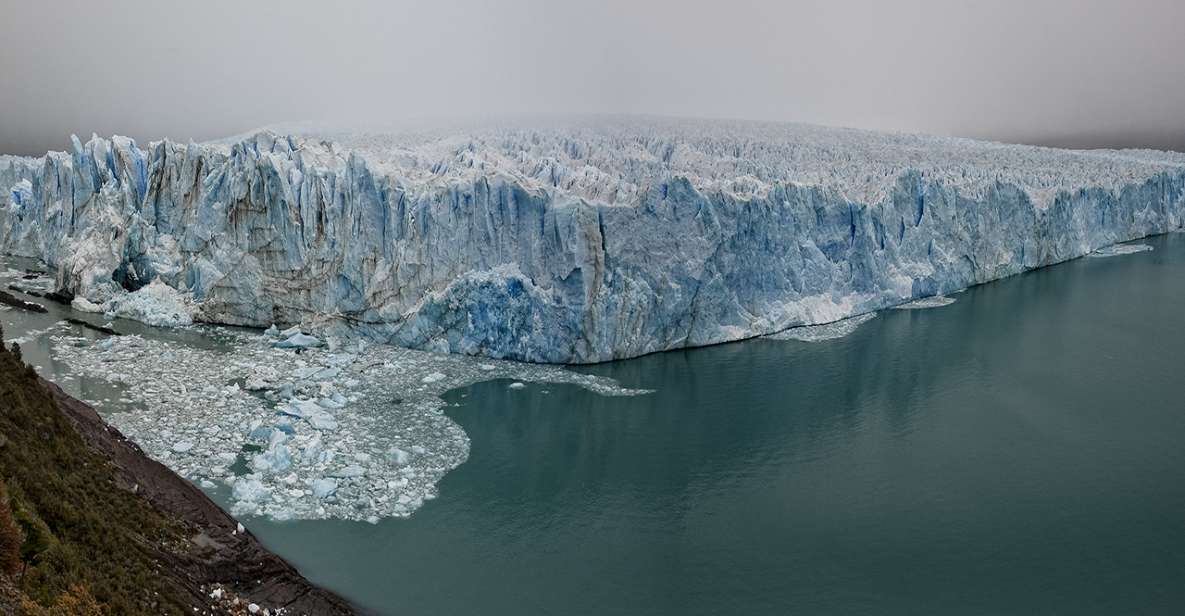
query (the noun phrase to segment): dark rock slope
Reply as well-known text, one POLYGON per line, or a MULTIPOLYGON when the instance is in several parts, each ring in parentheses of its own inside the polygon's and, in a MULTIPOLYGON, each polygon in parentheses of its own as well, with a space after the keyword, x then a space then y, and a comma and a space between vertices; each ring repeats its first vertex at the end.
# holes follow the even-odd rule
POLYGON ((20 572, 0 572, 1 606, 7 613, 23 600, 26 614, 61 613, 62 605, 79 605, 78 594, 92 598, 106 614, 242 614, 254 603, 258 613, 333 615, 354 613, 344 600, 311 584, 286 562, 270 552, 192 484, 144 455, 138 447, 105 423, 93 409, 37 376, 12 350, 0 349, 0 476, 8 494, 0 503, 0 517, 7 512, 16 522, 22 541, 20 572))

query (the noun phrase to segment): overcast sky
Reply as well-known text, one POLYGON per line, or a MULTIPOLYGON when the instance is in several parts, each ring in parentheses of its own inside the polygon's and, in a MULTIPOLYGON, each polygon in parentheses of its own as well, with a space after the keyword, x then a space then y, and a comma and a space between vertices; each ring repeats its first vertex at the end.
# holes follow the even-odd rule
POLYGON ((0 152, 32 154, 65 147, 70 133, 126 134, 139 139, 208 139, 284 121, 372 124, 403 123, 409 118, 512 112, 609 112, 798 121, 1088 147, 1144 145, 1185 150, 1185 2, 1178 0, 720 0, 519 0, 406 2, 114 1, 56 2, 0 0, 0 152))

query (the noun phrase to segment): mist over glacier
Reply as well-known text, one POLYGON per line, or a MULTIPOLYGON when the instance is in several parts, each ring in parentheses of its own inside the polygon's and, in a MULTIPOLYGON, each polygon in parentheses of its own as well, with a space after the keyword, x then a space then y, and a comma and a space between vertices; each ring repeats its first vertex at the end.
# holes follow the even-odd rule
POLYGON ((414 348, 539 362, 586 363, 741 339, 858 315, 1071 259, 1119 242, 1179 229, 1185 219, 1185 154, 1149 151, 1070 151, 945 138, 797 125, 635 118, 564 119, 394 132, 264 131, 204 144, 161 141, 143 148, 127 138, 74 140, 72 151, 35 158, 0 158, 0 251, 42 259, 55 275, 57 290, 112 313, 155 280, 175 293, 165 304, 195 320, 258 327, 293 324, 414 348))

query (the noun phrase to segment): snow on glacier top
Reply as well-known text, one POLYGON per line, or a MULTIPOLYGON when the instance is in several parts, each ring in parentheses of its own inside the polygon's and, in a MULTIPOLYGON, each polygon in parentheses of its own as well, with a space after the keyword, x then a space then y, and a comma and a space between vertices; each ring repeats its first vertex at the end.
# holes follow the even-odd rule
MULTIPOLYGON (((741 198, 764 196, 774 185, 787 184, 820 188, 854 202, 872 205, 882 202, 905 172, 916 171, 928 180, 951 186, 967 197, 980 197, 998 182, 1018 186, 1040 207, 1046 207, 1060 192, 1092 187, 1114 190, 1165 173, 1180 173, 1185 167, 1185 153, 1149 150, 1071 150, 915 134, 783 123, 623 116, 555 116, 430 124, 426 127, 361 131, 319 128, 306 124, 277 125, 201 144, 205 148, 229 154, 234 145, 248 141, 262 156, 286 158, 294 155, 313 167, 342 169, 353 154, 363 159, 374 173, 389 176, 409 191, 431 191, 484 176, 508 176, 526 188, 550 192, 559 200, 565 197, 603 204, 627 206, 638 204, 649 187, 675 177, 686 178, 697 190, 730 194, 741 198)), ((34 169, 42 159, 0 155, 0 176, 17 168, 34 169)), ((60 164, 71 165, 70 156, 62 152, 49 152, 60 164)), ((111 143, 135 143, 116 136, 111 143)))
POLYGON ((1144 150, 1071 150, 980 141, 970 139, 781 123, 632 117, 582 117, 518 120, 417 130, 357 131, 326 130, 297 125, 268 129, 302 138, 301 149, 317 149, 316 159, 340 158, 352 152, 365 159, 375 172, 396 177, 410 186, 434 186, 487 174, 509 174, 525 186, 599 203, 633 206, 651 184, 673 177, 686 177, 698 190, 721 191, 743 197, 764 195, 775 184, 795 184, 835 191, 846 199, 868 204, 880 203, 905 171, 914 170, 933 180, 955 187, 968 196, 979 196, 998 181, 1022 187, 1038 205, 1046 205, 1060 192, 1086 187, 1117 188, 1166 172, 1178 172, 1185 167, 1185 153, 1144 150))

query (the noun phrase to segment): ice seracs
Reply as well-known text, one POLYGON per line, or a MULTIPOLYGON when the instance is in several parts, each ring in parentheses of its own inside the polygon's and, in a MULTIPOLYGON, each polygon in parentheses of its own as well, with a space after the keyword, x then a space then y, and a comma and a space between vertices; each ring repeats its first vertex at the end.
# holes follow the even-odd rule
POLYGON ((752 337, 859 315, 1092 253, 1106 246, 1180 228, 1185 217, 1185 154, 1136 150, 1088 152, 796 125, 631 118, 568 119, 386 134, 257 132, 232 141, 201 144, 161 141, 142 147, 127 138, 73 140, 71 151, 38 158, 0 157, 0 250, 43 259, 58 291, 143 320, 272 326, 277 345, 307 349, 333 336, 349 336, 427 350, 544 362, 593 362, 752 337))

